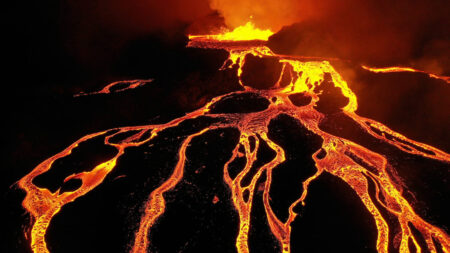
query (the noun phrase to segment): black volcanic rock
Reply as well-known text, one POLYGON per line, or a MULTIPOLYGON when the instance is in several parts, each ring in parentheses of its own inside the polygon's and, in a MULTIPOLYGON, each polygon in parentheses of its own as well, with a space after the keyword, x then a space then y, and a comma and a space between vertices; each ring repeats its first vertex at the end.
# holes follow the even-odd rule
POLYGON ((275 34, 270 37, 267 46, 276 53, 282 54, 319 57, 339 57, 339 51, 335 49, 335 44, 332 37, 327 29, 317 22, 306 22, 302 23, 298 23, 285 27, 275 34))
POLYGON ((245 63, 242 68, 243 72, 241 78, 244 85, 259 89, 268 89, 275 85, 281 75, 282 65, 276 58, 268 57, 258 57, 248 54, 245 58, 245 63))
POLYGON ((326 114, 338 112, 349 103, 349 99, 343 95, 339 87, 335 87, 330 74, 326 73, 323 81, 320 85, 315 88, 315 93, 319 93, 320 91, 319 100, 317 103, 315 108, 320 112, 326 114))
POLYGON ((296 94, 292 94, 288 97, 292 103, 296 106, 300 106, 298 107, 309 105, 312 99, 313 98, 303 93, 294 93, 296 94))

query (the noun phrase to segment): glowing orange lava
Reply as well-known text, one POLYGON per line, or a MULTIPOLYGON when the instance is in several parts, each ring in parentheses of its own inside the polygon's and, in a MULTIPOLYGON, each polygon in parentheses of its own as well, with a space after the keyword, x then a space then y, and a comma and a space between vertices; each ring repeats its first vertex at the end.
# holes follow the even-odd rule
POLYGON ((119 81, 111 83, 106 86, 100 90, 95 92, 86 93, 82 92, 78 94, 75 95, 75 97, 88 95, 101 94, 107 94, 125 91, 125 90, 134 89, 138 87, 140 87, 152 81, 152 79, 147 79, 149 80, 133 80, 119 81), (122 87, 117 87, 120 86, 122 87), (114 89, 116 90, 111 90, 114 89))
POLYGON ((410 72, 423 73, 428 75, 429 77, 446 81, 448 83, 450 83, 450 76, 442 76, 431 73, 429 73, 425 71, 415 69, 408 67, 397 67, 399 66, 391 67, 377 68, 365 66, 361 67, 365 69, 375 73, 383 73, 402 72, 410 72))
POLYGON ((215 35, 190 35, 188 39, 210 39, 220 41, 239 41, 260 40, 267 41, 268 39, 274 33, 270 30, 263 30, 256 28, 252 22, 248 22, 244 25, 238 27, 231 31, 224 31, 223 33, 215 35))
MULTIPOLYGON (((182 178, 186 159, 186 150, 192 139, 210 130, 231 127, 240 130, 240 139, 233 151, 231 157, 223 166, 223 179, 232 193, 232 201, 240 219, 238 234, 229 236, 236 236, 236 248, 239 253, 249 252, 248 239, 249 230, 252 225, 250 217, 253 197, 258 180, 264 171, 267 177, 263 190, 263 200, 268 223, 283 252, 290 252, 290 240, 291 224, 297 216, 293 208, 298 204, 307 205, 308 185, 325 171, 345 181, 357 194, 364 205, 374 218, 378 232, 376 249, 381 253, 388 252, 389 234, 390 227, 377 206, 381 205, 398 220, 401 230, 397 233, 400 240, 399 252, 410 252, 407 241, 412 240, 418 252, 425 251, 438 252, 433 240, 440 242, 443 252, 450 252, 450 238, 443 230, 428 223, 416 214, 413 207, 402 195, 401 187, 394 182, 386 171, 388 163, 385 157, 346 139, 332 135, 321 130, 318 124, 325 116, 314 108, 320 97, 315 91, 323 82, 326 74, 330 75, 334 84, 349 101, 343 109, 344 113, 357 122, 364 131, 383 142, 387 142, 406 152, 450 163, 450 155, 434 147, 411 140, 380 123, 354 114, 358 106, 356 96, 348 86, 346 82, 328 61, 303 61, 291 57, 277 55, 261 43, 234 45, 220 42, 224 40, 268 39, 269 31, 257 31, 258 36, 247 36, 236 29, 237 38, 227 33, 220 36, 192 36, 188 46, 223 48, 229 52, 229 57, 222 68, 237 66, 239 79, 244 91, 237 91, 214 98, 202 108, 164 124, 116 128, 117 132, 105 136, 104 143, 117 149, 116 155, 108 161, 97 165, 91 171, 70 175, 65 181, 75 178, 82 179, 82 186, 72 192, 52 193, 47 189, 38 187, 31 182, 37 176, 51 169, 54 161, 69 154, 81 143, 92 138, 108 133, 108 131, 91 134, 80 139, 59 153, 45 160, 19 181, 19 185, 27 194, 22 206, 30 213, 34 221, 31 231, 31 249, 37 253, 48 252, 45 240, 46 231, 52 218, 65 205, 88 193, 102 182, 108 173, 114 169, 117 159, 124 154, 127 147, 143 145, 153 139, 161 132, 169 128, 176 126, 185 120, 203 116, 227 119, 218 123, 214 123, 194 134, 187 136, 178 150, 178 162, 170 178, 149 194, 133 244, 131 252, 147 252, 149 244, 148 238, 156 221, 164 214, 166 206, 163 194, 173 189, 182 178), (319 150, 312 155, 318 172, 303 182, 299 182, 304 188, 302 195, 289 206, 289 218, 283 223, 274 213, 269 203, 269 193, 271 186, 272 171, 286 160, 284 149, 268 138, 268 123, 281 113, 287 114, 296 119, 309 130, 320 136, 323 140, 322 150, 326 151, 326 157, 319 156, 319 150), (245 85, 240 78, 247 54, 259 57, 267 56, 276 57, 283 66, 283 72, 286 68, 298 77, 285 86, 280 88, 280 80, 271 90, 258 90, 245 85), (270 100, 268 108, 261 112, 228 114, 224 113, 210 113, 211 106, 226 96, 252 91, 270 100), (248 185, 242 186, 241 182, 249 172, 256 159, 259 148, 257 135, 277 154, 274 159, 259 168, 248 185), (234 179, 230 177, 228 170, 229 164, 238 157, 246 157, 245 167, 234 179), (287 96, 301 92, 313 97, 308 105, 299 107, 294 105, 287 96), (109 141, 114 135, 132 131, 138 132, 118 144, 109 141), (412 224, 425 239, 427 249, 422 249, 408 224, 412 224), (355 154, 365 163, 376 169, 369 170, 346 155, 349 152, 355 154), (369 180, 376 183, 376 198, 370 197, 368 190, 369 180), (383 135, 375 133, 373 128, 396 137, 388 139, 383 135), (147 139, 141 140, 147 130, 152 133, 147 139), (254 138, 257 143, 252 150, 250 140, 254 138)), ((107 86, 104 91, 110 91, 107 86)))

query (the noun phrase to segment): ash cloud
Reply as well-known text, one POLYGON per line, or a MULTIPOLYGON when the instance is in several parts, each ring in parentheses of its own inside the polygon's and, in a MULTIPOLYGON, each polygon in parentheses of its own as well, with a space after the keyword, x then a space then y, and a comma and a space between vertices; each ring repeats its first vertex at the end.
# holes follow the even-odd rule
POLYGON ((223 16, 225 23, 228 28, 234 28, 251 21, 259 28, 267 29, 271 29, 272 31, 276 31, 287 25, 297 22, 301 20, 302 6, 301 2, 297 0, 286 0, 282 1, 272 0, 243 0, 239 1, 231 0, 210 0, 210 4, 211 8, 218 11, 223 16))

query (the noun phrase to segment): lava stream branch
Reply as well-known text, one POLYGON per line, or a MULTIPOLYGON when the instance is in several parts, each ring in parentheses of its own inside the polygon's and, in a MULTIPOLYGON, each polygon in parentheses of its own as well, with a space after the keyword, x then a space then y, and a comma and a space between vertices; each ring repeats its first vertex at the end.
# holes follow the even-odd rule
MULTIPOLYGON (((408 244, 408 240, 412 235, 408 224, 413 224, 422 234, 426 238, 428 250, 435 252, 435 247, 432 241, 432 236, 442 244, 443 249, 448 249, 450 245, 448 243, 450 239, 444 231, 431 225, 419 217, 413 210, 411 206, 402 195, 401 191, 397 188, 386 172, 387 159, 379 155, 346 140, 341 139, 335 140, 330 136, 331 143, 324 144, 323 148, 327 151, 327 156, 317 164, 319 168, 321 167, 325 170, 342 179, 354 189, 366 207, 372 214, 376 222, 378 233, 377 248, 379 252, 388 252, 388 238, 389 228, 385 220, 379 211, 374 201, 377 201, 381 206, 384 203, 378 198, 372 199, 368 191, 368 184, 366 175, 370 175, 369 178, 375 182, 377 186, 376 195, 379 196, 380 188, 384 190, 384 197, 388 199, 390 206, 385 206, 388 211, 397 217, 401 227, 401 237, 400 252, 409 252, 408 244), (345 150, 349 148, 353 150, 357 150, 366 162, 374 164, 378 172, 376 175, 345 156, 345 150), (327 161, 326 159, 333 159, 327 161)), ((416 249, 420 249, 420 245, 416 245, 416 249)))
POLYGON ((158 132, 177 125, 187 119, 192 119, 204 114, 208 110, 209 104, 207 106, 168 123, 160 125, 153 125, 130 127, 126 127, 104 131, 84 136, 61 152, 49 158, 40 164, 18 182, 19 187, 23 189, 26 193, 26 197, 23 201, 23 206, 31 215, 34 220, 31 230, 31 249, 35 252, 43 253, 49 252, 46 245, 45 237, 48 226, 54 215, 58 213, 65 204, 75 201, 78 197, 83 196, 103 182, 104 178, 113 170, 119 157, 124 154, 127 147, 142 145, 157 136, 158 132), (117 150, 116 156, 108 161, 97 165, 93 170, 72 175, 65 178, 64 182, 73 179, 78 179, 82 180, 82 185, 75 191, 59 194, 59 190, 54 193, 45 188, 39 188, 32 182, 34 178, 50 170, 54 162, 59 159, 70 155, 73 149, 77 148, 80 144, 96 137, 106 134, 111 131, 118 131, 105 137, 104 145, 114 146, 117 150), (118 144, 110 143, 109 140, 117 134, 135 130, 141 131, 118 144), (137 141, 147 130, 153 131, 150 137, 141 141, 137 141))
POLYGON ((445 152, 434 147, 426 144, 414 141, 397 132, 396 132, 384 125, 371 119, 365 118, 355 114, 346 112, 346 114, 358 122, 366 122, 366 124, 360 124, 368 133, 376 138, 394 145, 401 150, 408 153, 422 156, 442 161, 450 161, 450 155, 445 152), (377 134, 373 129, 375 129, 382 133, 381 135, 377 134))
POLYGON ((88 93, 82 92, 75 95, 73 96, 75 97, 91 95, 100 94, 108 94, 120 92, 131 89, 135 89, 136 88, 141 87, 153 81, 153 79, 148 79, 144 80, 138 79, 137 80, 133 80, 119 81, 111 83, 106 86, 100 90, 95 92, 90 92, 88 93))
POLYGON ((269 163, 265 165, 267 172, 267 177, 264 190, 263 196, 263 200, 267 217, 268 222, 272 232, 279 242, 282 248, 282 252, 290 252, 290 225, 287 226, 280 221, 276 216, 272 210, 270 206, 269 197, 270 186, 272 181, 272 170, 277 166, 282 163, 286 160, 284 150, 279 146, 268 138, 266 133, 263 133, 261 136, 264 141, 274 150, 276 151, 276 157, 269 163))
POLYGON ((149 246, 148 236, 150 229, 157 219, 164 213, 165 209, 165 202, 163 194, 168 191, 175 187, 179 181, 183 178, 183 175, 186 158, 186 150, 189 144, 193 138, 202 134, 211 128, 205 128, 199 132, 188 136, 182 144, 179 150, 178 155, 179 159, 173 172, 169 179, 167 180, 150 194, 149 200, 146 204, 144 215, 141 219, 140 225, 138 230, 135 235, 135 240, 134 245, 131 252, 136 253, 142 253, 147 252, 148 244, 149 246))
POLYGON ((405 72, 409 72, 420 73, 425 74, 432 78, 437 79, 450 83, 450 76, 444 76, 431 73, 421 70, 414 69, 409 67, 401 67, 397 66, 391 67, 386 67, 378 68, 366 66, 363 65, 362 68, 369 71, 376 73, 386 73, 405 72))
MULTIPOLYGON (((254 135, 249 135, 244 132, 241 136, 239 144, 243 145, 245 150, 246 164, 242 171, 238 174, 234 180, 233 180, 228 176, 224 178, 232 192, 232 199, 235 207, 239 215, 239 231, 236 240, 236 247, 239 253, 249 253, 248 244, 248 234, 250 226, 250 214, 254 192, 253 192, 256 180, 253 180, 247 187, 241 187, 241 183, 244 177, 250 170, 256 160, 256 155, 259 148, 259 139, 254 135), (255 138, 256 142, 254 150, 250 150, 249 137, 255 138)), ((254 177, 260 177, 258 175, 254 177)))

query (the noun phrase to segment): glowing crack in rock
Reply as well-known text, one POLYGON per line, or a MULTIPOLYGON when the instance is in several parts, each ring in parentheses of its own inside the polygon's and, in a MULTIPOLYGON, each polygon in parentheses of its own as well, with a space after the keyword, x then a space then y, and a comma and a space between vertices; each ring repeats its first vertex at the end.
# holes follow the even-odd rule
MULTIPOLYGON (((223 166, 223 179, 231 192, 232 202, 239 217, 239 230, 235 240, 235 245, 238 252, 243 253, 249 252, 248 238, 251 221, 250 217, 255 190, 259 178, 264 172, 267 178, 263 186, 263 200, 266 216, 271 232, 278 242, 283 252, 291 252, 291 224, 298 214, 293 210, 296 205, 307 205, 308 186, 323 172, 327 172, 345 181, 356 193, 375 221, 377 232, 376 250, 381 253, 388 252, 390 226, 380 211, 380 206, 396 218, 401 229, 396 233, 399 240, 398 252, 411 252, 408 243, 412 241, 417 251, 450 252, 450 238, 444 230, 430 224, 416 214, 413 207, 402 195, 402 190, 387 173, 388 162, 385 157, 351 141, 328 133, 319 128, 319 123, 325 115, 317 110, 316 106, 320 99, 320 94, 317 90, 328 76, 333 84, 349 101, 342 110, 345 114, 359 124, 363 131, 377 139, 395 146, 405 152, 449 163, 450 155, 434 147, 414 141, 376 121, 359 116, 355 112, 358 106, 357 97, 348 86, 346 82, 328 61, 303 61, 293 57, 277 55, 257 40, 254 45, 248 44, 228 44, 213 36, 207 37, 191 36, 190 47, 221 48, 229 51, 229 57, 221 69, 236 66, 242 91, 236 91, 216 97, 201 108, 164 124, 123 127, 88 135, 78 140, 61 152, 45 160, 19 181, 19 186, 27 193, 22 206, 31 214, 33 221, 31 232, 31 249, 36 253, 48 252, 45 236, 50 222, 63 206, 86 194, 102 183, 105 178, 114 168, 118 159, 126 152, 126 148, 144 145, 166 130, 177 126, 185 120, 206 117, 218 119, 216 122, 185 138, 178 150, 178 161, 170 177, 149 194, 132 245, 132 252, 140 253, 147 252, 150 243, 149 236, 152 232, 152 227, 165 212, 166 204, 163 194, 173 189, 183 177, 186 160, 186 149, 193 139, 213 129, 233 128, 239 130, 240 138, 232 152, 231 157, 223 166), (269 193, 271 187, 272 171, 286 160, 285 151, 268 137, 268 123, 280 114, 285 114, 296 119, 305 127, 322 138, 322 147, 312 155, 317 170, 314 175, 299 184, 304 189, 300 197, 290 205, 288 219, 283 223, 271 209, 269 193), (57 190, 54 194, 47 189, 38 187, 32 182, 35 177, 52 169, 52 165, 56 160, 69 155, 78 145, 90 139, 104 135, 104 144, 115 148, 117 152, 113 158, 96 166, 91 170, 71 175, 63 180, 79 179, 83 182, 78 189, 61 193, 57 190), (256 57, 275 57, 283 66, 281 76, 286 70, 298 78, 291 78, 290 83, 282 87, 279 80, 271 89, 259 90, 245 85, 241 78, 246 55, 252 55, 256 57), (271 102, 265 110, 251 113, 210 113, 215 104, 226 98, 245 93, 255 93, 271 102), (276 154, 272 160, 258 168, 248 184, 241 184, 256 160, 260 141, 264 141, 276 154), (245 166, 234 178, 230 176, 228 169, 230 164, 240 156, 246 159, 245 166), (288 96, 300 93, 310 96, 311 100, 306 106, 295 106, 288 96), (111 138, 123 133, 133 133, 119 143, 110 142, 111 138), (424 238, 426 245, 420 245, 410 226, 415 227, 424 238), (369 195, 369 184, 375 185, 375 198, 369 195), (347 154, 355 154, 362 162, 358 163, 347 154), (380 135, 376 131, 388 134, 393 138, 387 138, 384 134, 380 135), (252 148, 251 139, 256 141, 252 148), (370 169, 361 164, 369 165, 370 169)), ((131 81, 131 84, 141 85, 139 81, 131 81)), ((109 92, 109 86, 99 92, 109 92)), ((238 42, 240 37, 229 37, 238 42)))

